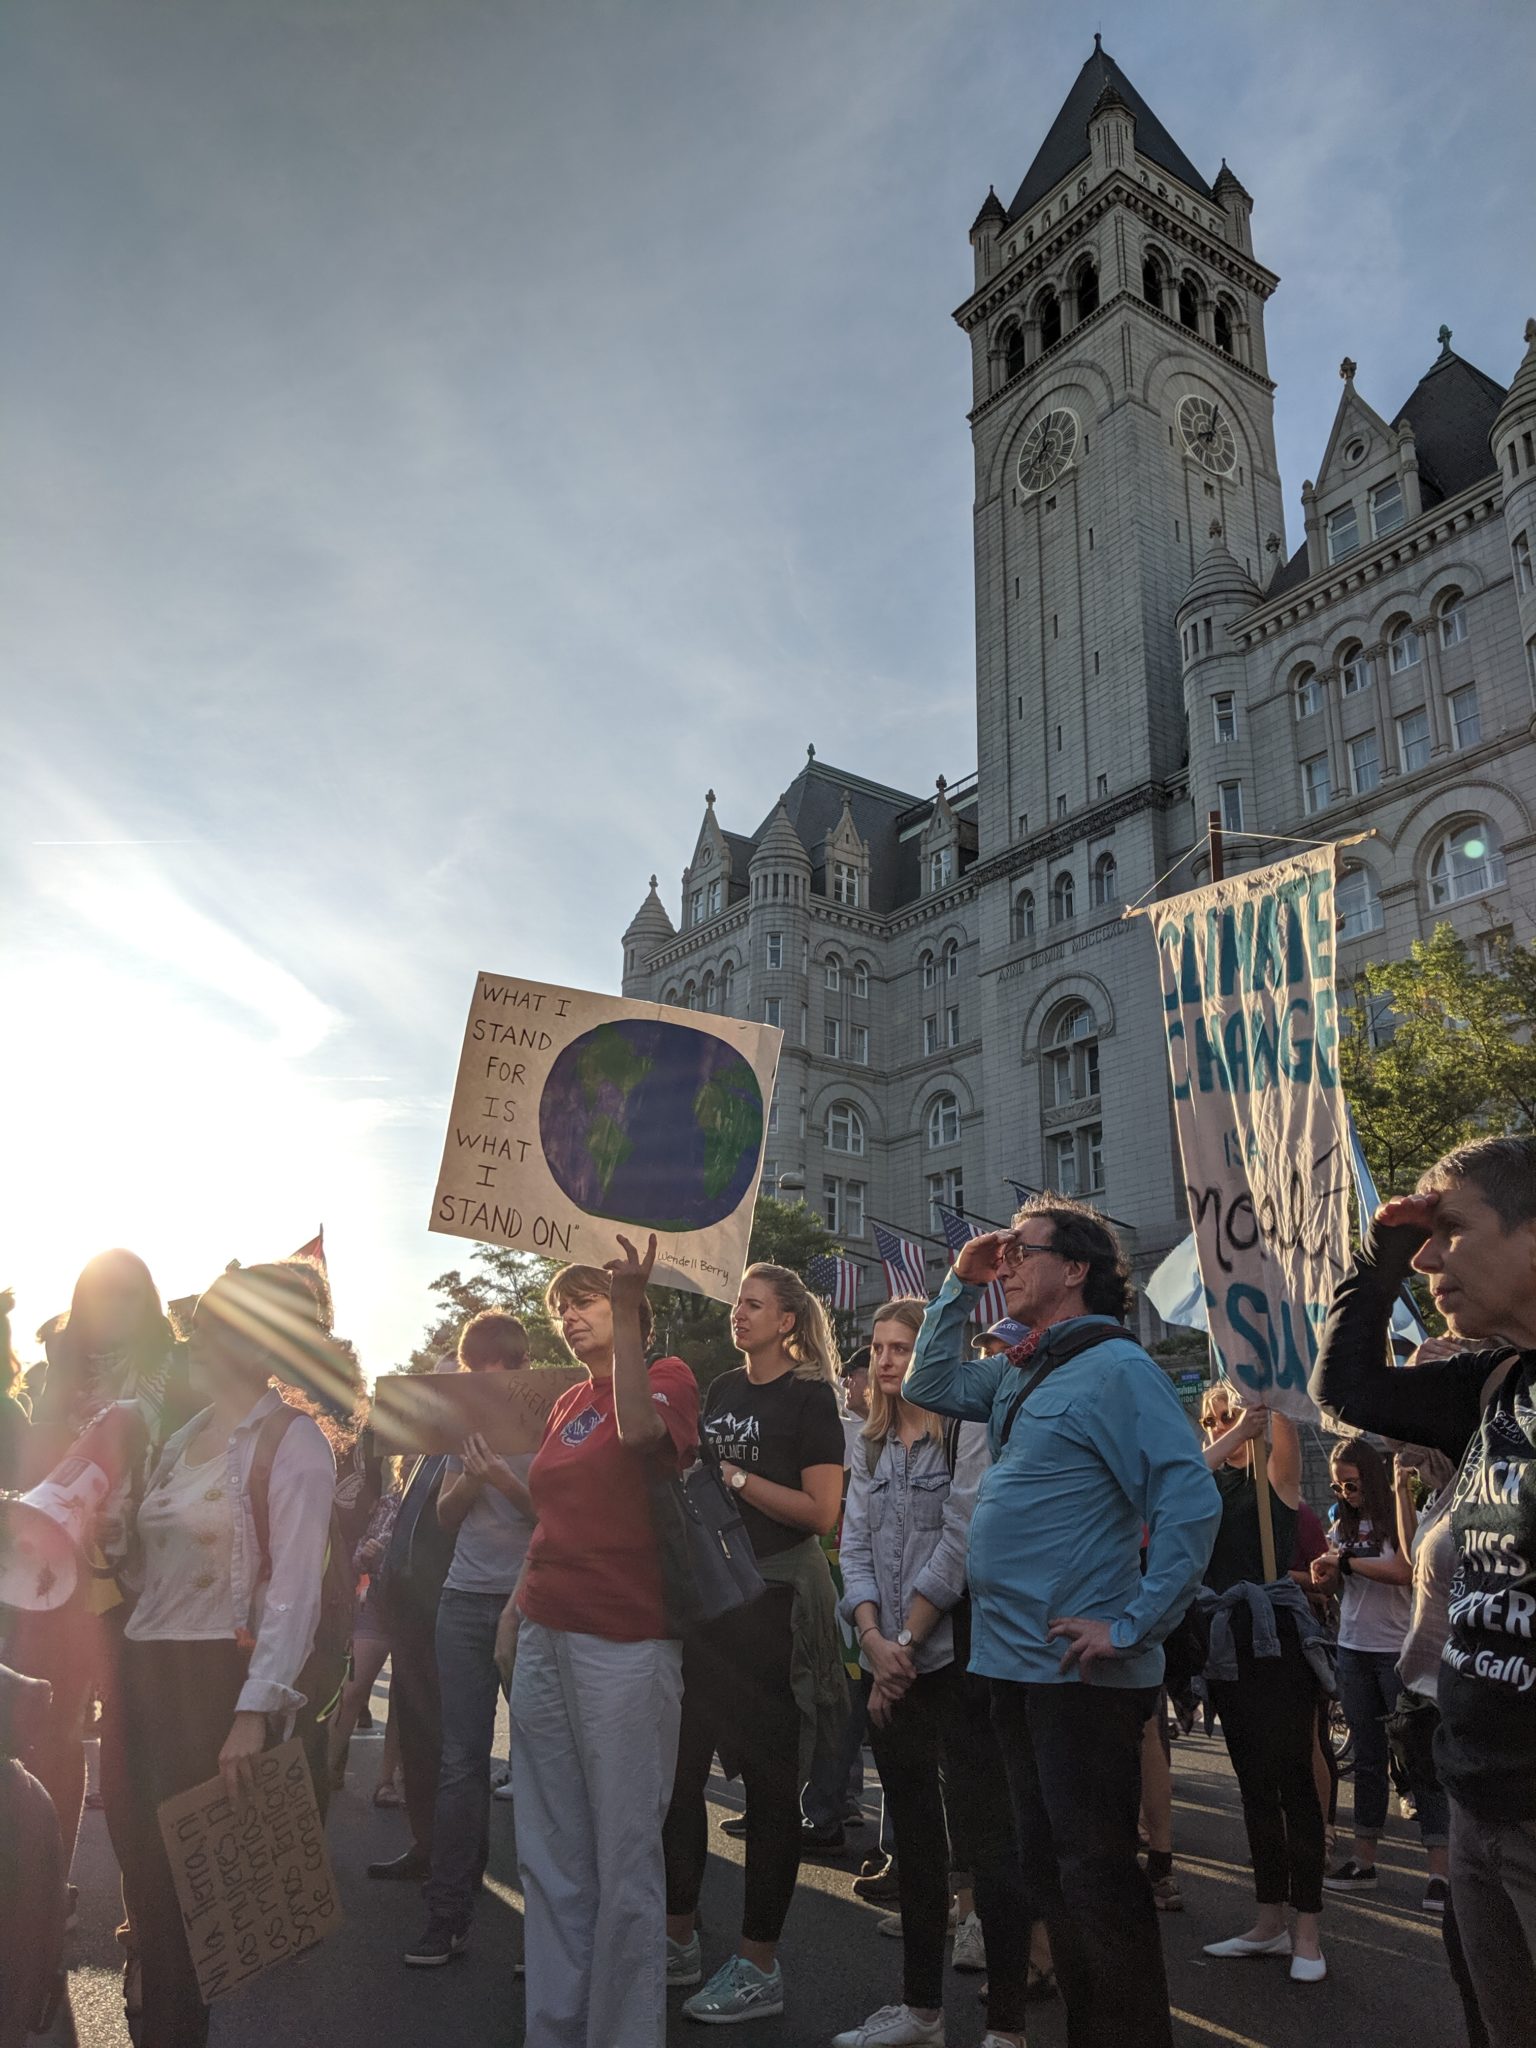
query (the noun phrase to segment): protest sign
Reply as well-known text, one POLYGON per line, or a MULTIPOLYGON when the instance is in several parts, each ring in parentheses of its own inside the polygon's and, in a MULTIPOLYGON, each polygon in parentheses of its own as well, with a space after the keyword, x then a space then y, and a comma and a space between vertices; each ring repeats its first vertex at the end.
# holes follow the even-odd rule
POLYGON ((478 1432, 492 1450, 504 1456, 531 1453, 540 1447, 549 1411, 563 1392, 588 1376, 576 1367, 382 1375, 377 1382, 369 1423, 383 1452, 456 1453, 467 1435, 478 1432))
POLYGON ((782 1033, 756 1023, 482 973, 478 978, 468 1020, 430 1229, 570 1261, 601 1265, 616 1257, 620 1231, 643 1249, 646 1233, 658 1234, 654 1283, 730 1301, 745 1265, 782 1033))
POLYGON ((1334 881, 1332 849, 1324 848, 1184 894, 1149 908, 1158 947, 1176 1123, 1211 1335, 1225 1376, 1243 1393, 1299 1420, 1317 1419, 1306 1388, 1323 1320, 1349 1257, 1350 1174, 1334 986, 1334 881))
POLYGON ((295 1738, 252 1759, 252 1788, 233 1801, 218 1778, 166 1800, 159 1808, 159 1820, 204 2004, 209 2004, 280 1962, 312 1947, 339 1927, 342 1914, 303 1744, 295 1738))

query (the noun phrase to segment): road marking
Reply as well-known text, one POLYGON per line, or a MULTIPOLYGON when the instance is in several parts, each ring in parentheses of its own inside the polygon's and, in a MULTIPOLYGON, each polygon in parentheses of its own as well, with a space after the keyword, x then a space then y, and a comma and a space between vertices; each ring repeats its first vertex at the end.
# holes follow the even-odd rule
POLYGON ((1232 2048, 1266 2048, 1266 2044, 1178 2008, 1170 2008, 1172 2018, 1205 2034, 1232 2045, 1232 2048))

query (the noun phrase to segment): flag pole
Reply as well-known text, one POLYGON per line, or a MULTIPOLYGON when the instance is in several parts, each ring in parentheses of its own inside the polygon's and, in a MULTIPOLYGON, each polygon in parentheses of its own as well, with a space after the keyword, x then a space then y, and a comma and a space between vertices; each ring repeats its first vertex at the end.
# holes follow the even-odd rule
MULTIPOLYGON (((1256 1489, 1262 1566, 1266 1583, 1273 1582, 1277 1576, 1276 1555, 1271 1495, 1268 1477, 1267 1423, 1266 1431, 1251 1439, 1251 1459, 1256 1489)), ((1214 808, 1208 812, 1208 825, 1210 856, 1210 878, 1213 883, 1225 880, 1224 853, 1224 836, 1220 811, 1214 808)))

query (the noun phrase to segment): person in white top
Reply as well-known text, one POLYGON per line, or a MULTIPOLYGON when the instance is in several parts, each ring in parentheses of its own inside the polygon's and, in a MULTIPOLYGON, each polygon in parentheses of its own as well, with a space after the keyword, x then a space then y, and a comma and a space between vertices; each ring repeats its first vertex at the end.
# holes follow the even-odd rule
POLYGON ((102 1771, 141 1973, 138 2048, 201 2048, 209 2026, 156 1817, 162 1801, 219 1775, 238 1798, 255 1755, 289 1733, 307 1698, 299 1683, 315 1639, 335 1481, 334 1452, 315 1420, 283 1402, 278 1379, 337 1414, 355 1413, 362 1390, 356 1361, 329 1335, 315 1292, 290 1265, 237 1270, 223 1276, 198 1300, 191 1328, 191 1373, 210 1403, 168 1441, 130 1522, 127 1580, 139 1589, 125 1632, 120 1688, 105 1734, 111 1754, 102 1771), (269 1450, 266 1556, 259 1538, 252 1475, 269 1450))
POLYGON ((1388 1813, 1388 1747, 1384 1719, 1395 1708, 1399 1690, 1397 1666, 1412 1618, 1412 1565, 1397 1541, 1398 1522, 1388 1464, 1364 1439, 1347 1439, 1336 1444, 1330 1461, 1335 1507, 1329 1533, 1329 1550, 1311 1565, 1313 1584, 1338 1596, 1340 1609, 1337 1668, 1340 1698, 1354 1740, 1354 1839, 1350 1856, 1323 1880, 1328 1891, 1355 1891, 1376 1884, 1376 1847, 1388 1813))

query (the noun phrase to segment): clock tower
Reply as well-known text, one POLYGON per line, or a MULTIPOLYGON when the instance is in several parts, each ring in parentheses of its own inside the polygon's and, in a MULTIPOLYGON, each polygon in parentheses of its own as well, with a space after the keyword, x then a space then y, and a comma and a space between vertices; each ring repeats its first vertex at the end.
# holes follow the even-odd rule
MULTIPOLYGON (((1168 1119, 1147 1109, 1168 1094, 1156 968, 1142 924, 1121 919, 1204 833, 1191 804, 1179 607, 1220 532, 1236 580, 1254 586, 1272 573, 1283 527, 1262 313, 1278 280, 1253 257, 1249 196, 1226 165, 1208 183, 1095 37, 1095 46, 1010 204, 990 192, 971 229, 976 285, 955 316, 972 345, 979 798, 977 894, 988 1074, 988 1184, 1031 1163, 1039 1184, 1092 1191, 1113 1212, 1134 1217, 1141 1246, 1172 1243, 1187 1228, 1168 1119)), ((1202 871, 1195 851, 1174 884, 1187 887, 1202 871)))

